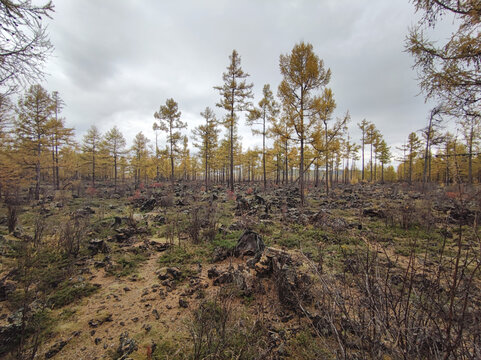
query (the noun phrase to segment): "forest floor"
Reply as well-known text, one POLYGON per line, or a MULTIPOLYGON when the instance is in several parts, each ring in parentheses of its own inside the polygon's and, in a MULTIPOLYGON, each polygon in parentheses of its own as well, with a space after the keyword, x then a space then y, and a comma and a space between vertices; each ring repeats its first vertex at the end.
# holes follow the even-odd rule
MULTIPOLYGON (((198 358, 281 359, 339 358, 345 355, 396 358, 405 351, 392 336, 366 324, 389 321, 392 328, 404 329, 405 323, 396 324, 397 314, 416 307, 429 327, 458 329, 459 324, 444 315, 450 299, 454 299, 453 308, 466 318, 477 317, 481 304, 474 298, 481 291, 477 264, 480 247, 478 218, 481 204, 478 189, 430 187, 428 191, 403 185, 340 185, 327 195, 322 189, 310 188, 305 206, 300 207, 298 189, 277 187, 264 191, 252 185, 239 185, 234 195, 220 186, 206 192, 200 185, 185 184, 174 187, 154 188, 114 197, 108 189, 94 196, 76 198, 67 193, 56 194, 37 203, 24 203, 17 206, 17 224, 14 232, 8 233, 7 227, 11 213, 6 206, 0 208, 1 279, 0 284, 0 358, 13 359, 35 351, 35 358, 74 359, 184 359, 198 358), (423 301, 412 301, 412 293, 432 301, 439 308, 427 310, 423 301), (396 304, 382 309, 389 319, 371 309, 396 304), (435 325, 427 321, 435 315, 443 320, 435 325), (22 304, 28 304, 29 311, 22 320, 22 304), (469 308, 462 308, 463 300, 468 302, 469 308)), ((476 324, 472 322, 462 330, 462 347, 477 357, 476 324)), ((432 330, 432 337, 412 355, 439 351, 438 340, 450 341, 445 332, 432 330)))

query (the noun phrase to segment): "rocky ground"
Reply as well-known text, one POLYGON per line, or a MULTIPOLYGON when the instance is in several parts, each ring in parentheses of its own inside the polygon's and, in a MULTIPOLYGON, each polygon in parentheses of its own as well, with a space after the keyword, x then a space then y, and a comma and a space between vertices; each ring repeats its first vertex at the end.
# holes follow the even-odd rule
MULTIPOLYGON (((456 252, 457 228, 461 227, 470 246, 462 255, 474 262, 473 253, 480 246, 475 244, 479 203, 476 188, 462 193, 457 189, 434 188, 426 192, 408 186, 357 185, 336 187, 327 197, 322 189, 311 188, 306 206, 300 207, 298 190, 294 188, 273 188, 266 192, 242 185, 232 194, 219 187, 207 192, 184 185, 173 189, 149 189, 127 198, 111 197, 107 190, 99 199, 53 199, 30 208, 22 206, 15 231, 11 235, 4 231, 1 239, 2 259, 2 278, 0 284, 0 347, 4 352, 3 358, 12 359, 18 355, 9 351, 22 332, 20 299, 25 298, 24 281, 18 272, 22 258, 18 245, 35 243, 40 221, 45 225, 42 247, 48 249, 48 274, 60 279, 32 285, 36 291, 28 306, 35 313, 47 314, 48 326, 38 327, 41 341, 35 358, 74 359, 174 359, 224 357, 234 353, 244 359, 317 358, 338 358, 349 352, 354 356, 367 353, 395 357, 403 352, 387 334, 373 340, 369 325, 364 327, 364 316, 378 317, 368 305, 372 300, 373 290, 366 289, 364 279, 369 278, 373 287, 383 286, 390 294, 381 292, 374 297, 404 301, 403 285, 409 285, 416 292, 435 295, 440 304, 445 302, 442 292, 449 295, 450 281, 436 279, 436 274, 449 270, 456 252), (73 257, 66 254, 67 244, 60 242, 69 222, 82 231, 68 233, 70 238, 79 239, 78 254, 73 257)), ((478 274, 467 264, 464 271, 474 274, 469 283, 472 292, 478 289, 478 274)), ((472 302, 469 316, 477 316, 478 303, 472 302)), ((385 309, 390 315, 402 309, 385 309)), ((459 283, 468 284, 466 278, 458 278, 459 283)), ((434 346, 432 338, 425 347, 434 346)))

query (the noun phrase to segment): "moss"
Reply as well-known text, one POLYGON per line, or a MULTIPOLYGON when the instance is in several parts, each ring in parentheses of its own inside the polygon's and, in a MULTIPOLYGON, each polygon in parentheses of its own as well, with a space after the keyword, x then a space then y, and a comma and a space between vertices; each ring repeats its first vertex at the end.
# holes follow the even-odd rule
POLYGON ((130 253, 124 253, 118 258, 114 260, 116 264, 108 269, 107 272, 112 275, 122 277, 130 275, 137 271, 138 268, 141 263, 145 262, 149 258, 145 254, 141 253, 136 254, 130 253))
POLYGON ((52 308, 59 308, 67 305, 72 303, 77 300, 90 295, 94 293, 99 289, 98 285, 85 282, 80 282, 74 283, 70 281, 65 281, 59 286, 58 290, 53 293, 48 300, 48 305, 52 308))

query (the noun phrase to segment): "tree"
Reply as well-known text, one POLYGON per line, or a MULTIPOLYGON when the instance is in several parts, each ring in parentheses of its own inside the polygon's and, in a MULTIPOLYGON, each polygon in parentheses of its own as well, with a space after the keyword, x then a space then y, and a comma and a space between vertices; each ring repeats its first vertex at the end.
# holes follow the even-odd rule
POLYGON ((363 119, 362 122, 357 124, 362 133, 361 144, 361 156, 362 160, 361 166, 362 177, 363 182, 365 178, 365 163, 364 158, 365 154, 364 149, 365 151, 366 138, 367 130, 370 123, 365 119, 363 119))
POLYGON ((248 111, 252 105, 249 99, 253 97, 252 92, 253 84, 247 84, 245 79, 250 75, 244 72, 241 67, 241 58, 235 49, 232 53, 229 57, 230 63, 223 75, 224 85, 213 87, 220 92, 221 100, 215 105, 226 110, 228 114, 224 121, 224 125, 228 129, 230 150, 229 154, 230 168, 229 180, 230 190, 234 192, 234 144, 235 142, 234 135, 237 123, 236 122, 237 118, 236 113, 239 112, 248 111))
POLYGON ((53 47, 48 38, 46 31, 46 27, 42 25, 42 17, 50 17, 54 7, 51 1, 42 4, 32 4, 31 1, 21 0, 0 0, 0 85, 3 93, 10 93, 16 90, 19 84, 23 86, 29 83, 40 80, 43 76, 42 65, 51 52, 53 47))
POLYGON ((473 157, 474 147, 478 144, 481 134, 481 116, 474 114, 466 114, 459 122, 462 132, 462 134, 465 140, 467 149, 468 165, 468 183, 472 184, 473 180, 473 170, 472 172, 473 164, 473 157))
POLYGON ((384 183, 384 166, 390 162, 391 158, 390 148, 387 145, 384 139, 381 138, 378 146, 379 156, 379 160, 381 163, 381 183, 384 183))
POLYGON ((41 160, 43 149, 47 144, 48 140, 49 132, 48 122, 52 113, 52 102, 50 97, 46 90, 39 85, 32 85, 26 93, 19 99, 17 109, 18 118, 16 122, 16 135, 21 148, 25 151, 23 160, 26 165, 35 169, 35 200, 39 199, 41 179, 41 160))
POLYGON ((428 120, 428 124, 422 131, 423 134, 426 140, 425 149, 424 159, 423 180, 423 186, 430 180, 430 176, 428 180, 428 166, 430 162, 431 158, 431 147, 433 142, 437 142, 434 139, 435 131, 440 125, 441 119, 437 117, 441 114, 442 110, 442 106, 435 106, 431 111, 428 120))
POLYGON ((84 155, 86 162, 91 165, 91 173, 92 187, 95 187, 96 169, 96 159, 99 148, 102 138, 101 134, 96 126, 92 125, 88 130, 86 134, 83 139, 82 151, 84 155))
POLYGON ((371 145, 370 146, 370 181, 372 182, 374 178, 373 177, 373 147, 375 147, 379 139, 380 135, 379 131, 378 131, 373 123, 369 123, 366 128, 365 131, 366 131, 365 144, 371 145))
POLYGON ((115 193, 117 190, 118 168, 118 160, 119 156, 123 154, 125 150, 126 141, 123 135, 117 127, 116 125, 105 134, 104 139, 102 143, 102 147, 108 152, 109 156, 113 159, 114 177, 114 185, 115 193))
POLYGON ((178 104, 174 101, 175 100, 171 98, 167 99, 165 105, 161 106, 160 107, 159 111, 154 113, 154 117, 159 120, 159 129, 167 133, 167 141, 169 144, 169 153, 171 165, 171 180, 173 185, 174 179, 174 164, 175 154, 179 152, 178 143, 181 138, 181 134, 179 130, 187 127, 187 124, 180 120, 181 113, 178 109, 178 104))
POLYGON ((155 133, 155 155, 156 175, 156 181, 159 181, 159 163, 160 151, 158 145, 158 132, 160 129, 158 124, 156 123, 154 123, 152 127, 152 129, 155 133))
POLYGON ((133 144, 131 148, 132 154, 132 164, 134 171, 134 178, 135 188, 137 189, 140 184, 142 172, 143 168, 145 173, 146 162, 148 158, 148 150, 147 146, 150 140, 141 132, 138 132, 133 140, 133 144))
POLYGON ((326 179, 325 183, 326 189, 326 194, 329 194, 329 180, 328 176, 329 172, 330 153, 333 149, 333 144, 344 129, 350 117, 347 113, 344 119, 338 119, 331 129, 328 128, 328 124, 331 120, 332 114, 336 107, 336 104, 333 97, 331 89, 326 88, 320 100, 317 104, 320 123, 313 135, 312 144, 315 149, 320 153, 324 152, 325 160, 325 169, 326 179))
POLYGON ((290 133, 291 135, 292 130, 288 121, 290 115, 286 114, 285 109, 283 114, 277 121, 275 118, 270 129, 270 132, 278 142, 283 151, 284 155, 283 178, 282 182, 287 185, 289 181, 288 180, 289 144, 290 139, 291 141, 290 133))
POLYGON ((479 35, 480 29, 481 5, 479 0, 412 0, 418 11, 423 13, 417 25, 412 28, 406 42, 406 49, 413 55, 420 82, 420 86, 427 98, 435 97, 444 101, 454 112, 466 111, 466 107, 472 109, 479 109, 479 102, 481 98, 481 39, 479 35), (426 30, 436 28, 438 21, 447 15, 453 15, 456 21, 452 22, 459 26, 445 43, 430 40, 426 35, 426 30))
POLYGON ((210 181, 211 159, 212 161, 217 145, 219 131, 217 125, 217 120, 212 110, 207 106, 204 112, 199 113, 205 120, 205 124, 200 125, 193 130, 194 140, 195 138, 194 146, 200 150, 205 172, 205 181, 206 189, 209 187, 210 181))
POLYGON ((320 97, 314 93, 329 83, 331 73, 330 70, 324 68, 324 64, 313 51, 312 45, 302 42, 295 45, 290 54, 280 55, 280 70, 283 77, 282 81, 278 89, 278 95, 281 100, 285 113, 289 115, 288 121, 295 130, 300 146, 299 175, 299 181, 301 204, 304 205, 304 148, 306 140, 310 137, 311 126, 315 120, 315 116, 318 112, 320 97))
POLYGON ((408 141, 407 145, 409 153, 408 152, 409 166, 408 180, 411 185, 412 180, 412 176, 413 162, 414 158, 416 157, 421 146, 421 141, 417 135, 415 134, 417 133, 411 132, 408 137, 408 141))
POLYGON ((73 128, 65 128, 65 119, 60 117, 60 114, 65 104, 63 100, 60 97, 58 92, 54 91, 51 96, 53 116, 48 123, 50 140, 51 141, 52 157, 52 173, 53 183, 56 190, 60 190, 59 167, 59 149, 69 141, 73 136, 73 128))
POLYGON ((263 88, 263 97, 259 103, 259 107, 254 109, 250 111, 247 121, 248 126, 258 125, 262 125, 262 130, 252 129, 252 134, 258 134, 262 135, 263 143, 262 150, 263 178, 264 188, 265 190, 267 185, 266 174, 266 147, 265 143, 268 130, 267 126, 267 122, 274 123, 275 119, 279 112, 279 108, 277 103, 275 100, 269 84, 265 84, 263 88))

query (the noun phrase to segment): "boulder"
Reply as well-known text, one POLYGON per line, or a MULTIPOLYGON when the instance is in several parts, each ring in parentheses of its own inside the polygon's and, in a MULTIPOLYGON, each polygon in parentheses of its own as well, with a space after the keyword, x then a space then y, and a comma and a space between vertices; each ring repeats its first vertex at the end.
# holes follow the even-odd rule
POLYGON ((236 247, 233 254, 237 257, 244 256, 253 256, 259 259, 261 255, 265 248, 265 245, 260 235, 250 230, 246 230, 239 239, 236 247))
POLYGON ((95 255, 100 252, 105 254, 110 252, 110 248, 109 247, 104 240, 100 239, 92 239, 89 241, 88 250, 92 253, 90 254, 95 255))
POLYGON ((141 204, 140 211, 144 212, 148 212, 153 210, 155 207, 157 203, 155 198, 154 198, 146 200, 142 205, 141 204))

